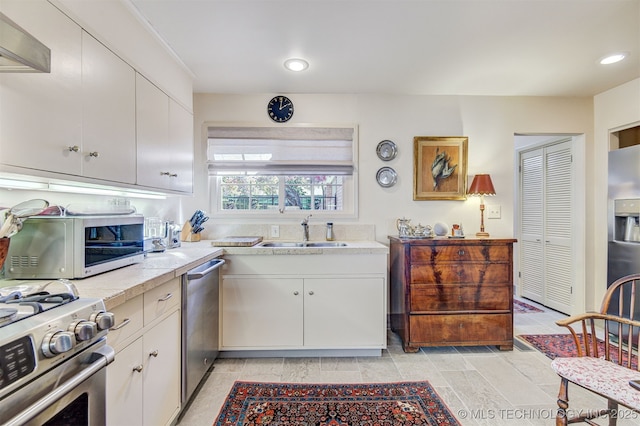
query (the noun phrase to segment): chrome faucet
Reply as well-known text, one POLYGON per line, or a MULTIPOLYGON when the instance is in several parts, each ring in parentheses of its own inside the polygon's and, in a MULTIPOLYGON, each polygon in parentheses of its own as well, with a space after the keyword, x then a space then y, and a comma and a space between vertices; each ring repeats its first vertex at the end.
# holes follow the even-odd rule
POLYGON ((309 240, 309 219, 310 219, 312 215, 308 215, 305 219, 302 220, 301 225, 303 228, 303 241, 305 241, 305 242, 309 240))

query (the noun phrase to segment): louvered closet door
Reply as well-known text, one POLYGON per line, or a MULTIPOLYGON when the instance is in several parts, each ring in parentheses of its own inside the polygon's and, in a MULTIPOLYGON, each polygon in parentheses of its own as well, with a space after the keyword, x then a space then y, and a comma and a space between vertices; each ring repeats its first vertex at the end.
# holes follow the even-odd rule
POLYGON ((571 141, 545 148, 546 165, 545 178, 545 240, 545 305, 565 313, 571 313, 571 295, 573 279, 572 262, 572 166, 571 141))
POLYGON ((572 167, 571 140, 521 154, 521 273, 522 295, 564 313, 571 313, 571 295, 573 282, 572 223, 572 167))
POLYGON ((543 224, 543 198, 544 190, 543 149, 522 153, 520 162, 521 180, 520 202, 521 222, 520 250, 521 256, 521 274, 522 296, 543 304, 544 293, 543 224))

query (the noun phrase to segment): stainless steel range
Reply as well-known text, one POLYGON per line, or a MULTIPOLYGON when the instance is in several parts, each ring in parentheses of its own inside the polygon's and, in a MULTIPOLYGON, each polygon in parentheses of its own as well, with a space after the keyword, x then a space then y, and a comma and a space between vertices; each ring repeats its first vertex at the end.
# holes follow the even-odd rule
POLYGON ((105 305, 101 299, 80 298, 72 283, 65 280, 56 281, 20 282, 9 287, 0 287, 0 425, 105 425, 105 413, 106 367, 114 358, 114 350, 106 344, 106 334, 114 322, 113 314, 105 311, 105 305))

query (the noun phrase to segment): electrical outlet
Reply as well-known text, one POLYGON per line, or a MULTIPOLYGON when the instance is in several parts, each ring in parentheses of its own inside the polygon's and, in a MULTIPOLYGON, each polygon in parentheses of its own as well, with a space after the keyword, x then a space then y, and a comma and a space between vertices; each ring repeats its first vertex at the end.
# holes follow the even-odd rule
POLYGON ((272 238, 279 238, 280 234, 279 225, 271 225, 271 229, 270 236, 272 238))
POLYGON ((499 205, 490 205, 486 207, 486 215, 487 219, 500 219, 501 217, 501 206, 499 205))

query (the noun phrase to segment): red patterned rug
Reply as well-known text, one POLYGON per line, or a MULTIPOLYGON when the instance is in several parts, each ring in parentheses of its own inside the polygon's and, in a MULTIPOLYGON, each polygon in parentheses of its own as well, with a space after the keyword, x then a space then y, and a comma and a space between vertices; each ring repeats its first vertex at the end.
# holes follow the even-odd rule
POLYGON ((269 425, 286 426, 313 425, 317 426, 430 425, 460 425, 456 419, 428 382, 371 383, 367 384, 319 384, 263 383, 236 381, 233 386, 213 426, 242 425, 269 425))
POLYGON ((514 313, 531 313, 544 312, 543 310, 531 305, 521 301, 517 300, 514 299, 513 304, 514 309, 514 313))
MULTIPOLYGON (((577 349, 574 340, 570 334, 553 334, 549 335, 519 335, 517 337, 525 341, 550 358, 553 359, 557 357, 573 357, 577 356, 577 349)), ((597 338, 599 355, 604 356, 605 350, 604 341, 597 338)), ((618 360, 617 351, 617 347, 611 345, 611 348, 616 350, 611 350, 611 358, 616 361, 618 360)), ((637 358, 635 355, 631 362, 634 369, 637 364, 637 358)), ((628 355, 627 351, 623 349, 623 361, 626 362, 628 355)))

